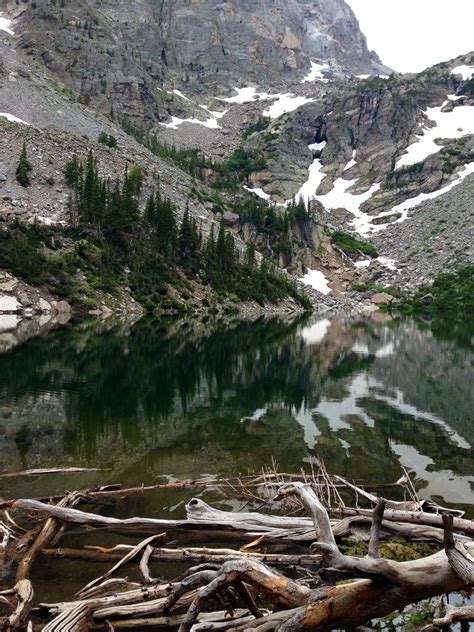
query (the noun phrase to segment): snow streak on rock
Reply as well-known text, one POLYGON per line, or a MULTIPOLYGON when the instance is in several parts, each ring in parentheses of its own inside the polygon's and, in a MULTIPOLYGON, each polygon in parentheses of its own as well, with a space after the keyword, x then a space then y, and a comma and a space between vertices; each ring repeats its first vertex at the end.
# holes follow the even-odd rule
POLYGON ((0 113, 0 117, 6 118, 8 121, 17 123, 29 126, 30 124, 23 120, 11 114, 7 113, 0 113))
POLYGON ((2 13, 0 13, 0 31, 3 31, 7 33, 12 36, 14 36, 14 32, 13 30, 9 28, 11 24, 11 20, 2 17, 2 13))

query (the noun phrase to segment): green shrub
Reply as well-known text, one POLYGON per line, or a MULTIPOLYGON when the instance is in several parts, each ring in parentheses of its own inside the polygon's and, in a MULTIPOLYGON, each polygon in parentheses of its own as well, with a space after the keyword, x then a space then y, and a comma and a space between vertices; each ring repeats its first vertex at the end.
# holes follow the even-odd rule
POLYGON ((109 135, 105 132, 101 132, 98 138, 98 142, 107 146, 110 148, 116 148, 117 146, 117 141, 115 137, 111 135, 109 135))
POLYGON ((331 242, 342 250, 347 256, 358 256, 362 254, 373 257, 377 257, 378 255, 376 248, 368 242, 358 240, 349 234, 339 230, 333 232, 331 235, 331 242))

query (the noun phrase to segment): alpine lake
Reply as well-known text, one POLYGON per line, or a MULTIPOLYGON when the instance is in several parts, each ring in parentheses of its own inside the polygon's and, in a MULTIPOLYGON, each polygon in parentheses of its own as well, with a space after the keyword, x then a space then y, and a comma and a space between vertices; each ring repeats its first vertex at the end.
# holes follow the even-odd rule
MULTIPOLYGON (((114 483, 128 487, 204 478, 228 477, 256 473, 273 464, 282 472, 309 470, 315 458, 322 458, 329 473, 339 474, 361 483, 392 483, 401 477, 403 465, 410 474, 419 497, 464 510, 467 517, 474 518, 474 403, 473 372, 474 326, 435 318, 431 321, 381 318, 379 322, 339 318, 277 318, 217 323, 211 321, 159 323, 147 318, 130 327, 115 321, 90 321, 58 327, 41 322, 35 331, 32 324, 7 315, 0 320, 0 440, 1 472, 6 473, 36 468, 100 468, 100 471, 28 476, 0 477, 1 499, 41 497, 114 483)), ((195 495, 226 511, 239 508, 239 503, 213 489, 162 489, 132 495, 97 508, 106 515, 184 518, 186 503, 195 495)), ((41 560, 34 568, 42 598, 67 599, 72 584, 79 588, 109 566, 62 560, 41 560)), ((101 542, 109 546, 128 539, 103 533, 101 542)), ((81 543, 98 544, 98 533, 81 535, 81 543)), ((71 545, 76 537, 73 530, 63 540, 71 545)))

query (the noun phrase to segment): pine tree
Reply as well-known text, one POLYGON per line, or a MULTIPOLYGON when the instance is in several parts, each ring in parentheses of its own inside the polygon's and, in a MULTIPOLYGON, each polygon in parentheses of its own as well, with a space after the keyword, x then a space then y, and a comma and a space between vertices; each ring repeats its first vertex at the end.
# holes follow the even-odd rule
POLYGON ((74 188, 77 186, 80 172, 80 162, 74 154, 73 158, 68 161, 65 166, 63 172, 65 179, 66 183, 69 187, 74 188))
POLYGON ((193 274, 199 272, 200 260, 200 238, 198 232, 196 223, 194 219, 190 217, 188 205, 186 207, 178 237, 178 252, 181 258, 180 262, 184 269, 193 274))
POLYGON ((152 227, 154 226, 156 218, 156 210, 155 197, 155 193, 152 193, 148 198, 145 206, 144 215, 145 221, 152 227))
POLYGON ((248 270, 250 272, 255 268, 256 264, 256 252, 255 247, 252 243, 248 243, 246 247, 244 262, 244 265, 248 270))
POLYGON ((162 198, 160 197, 156 203, 156 219, 155 223, 157 244, 161 252, 169 256, 173 256, 176 242, 177 229, 175 211, 175 206, 168 197, 162 198))
POLYGON ((28 186, 30 183, 29 176, 29 172, 33 169, 27 157, 26 144, 24 142, 20 155, 16 171, 16 179, 19 184, 24 187, 28 186))
POLYGON ((225 267, 226 251, 226 243, 224 223, 224 219, 222 217, 221 220, 216 245, 216 257, 218 264, 222 271, 225 267))

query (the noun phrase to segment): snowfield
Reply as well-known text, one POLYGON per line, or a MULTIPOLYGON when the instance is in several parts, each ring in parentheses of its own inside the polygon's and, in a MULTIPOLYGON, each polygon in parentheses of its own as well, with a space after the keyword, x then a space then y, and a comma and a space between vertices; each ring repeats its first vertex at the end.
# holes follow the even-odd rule
MULTIPOLYGON (((432 154, 439 152, 444 146, 436 144, 434 140, 446 138, 456 139, 466 135, 474 133, 474 106, 456 106, 452 112, 441 112, 444 105, 427 109, 426 114, 429 120, 435 122, 436 126, 431 128, 425 127, 421 136, 411 145, 407 148, 406 152, 398 161, 396 165, 396 169, 404 166, 408 166, 422 161, 432 154)), ((448 100, 455 100, 457 98, 449 95, 448 100)))
POLYGON ((312 287, 314 289, 327 296, 332 291, 328 284, 327 280, 323 273, 319 271, 309 269, 305 275, 305 276, 299 279, 301 282, 312 287))
POLYGON ((451 70, 451 74, 454 75, 461 75, 464 81, 471 79, 471 78, 474 74, 474 66, 470 65, 461 65, 451 70))

